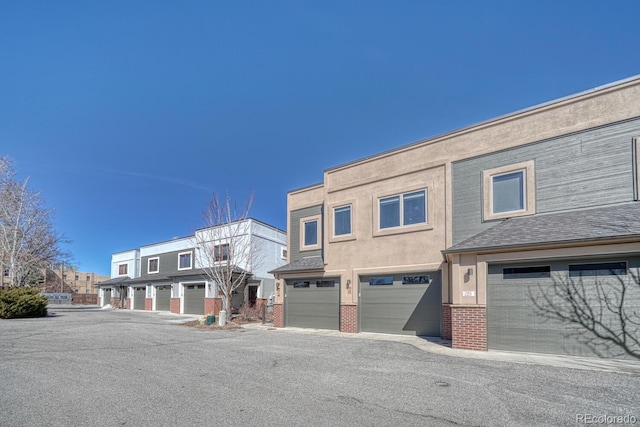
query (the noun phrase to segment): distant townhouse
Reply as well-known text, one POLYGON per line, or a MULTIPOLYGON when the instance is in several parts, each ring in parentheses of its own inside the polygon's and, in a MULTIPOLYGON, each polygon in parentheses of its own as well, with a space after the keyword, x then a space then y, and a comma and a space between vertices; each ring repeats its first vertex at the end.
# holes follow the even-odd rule
MULTIPOLYGON (((482 350, 493 349, 565 354, 594 355, 588 343, 576 336, 571 326, 544 319, 535 305, 564 277, 579 279, 589 286, 613 276, 629 282, 640 266, 640 209, 639 198, 640 76, 635 77, 493 119, 482 123, 325 170, 322 183, 290 191, 287 198, 288 264, 271 271, 276 275, 275 325, 339 330, 345 332, 378 332, 451 338, 453 348, 482 350)), ((630 305, 640 308, 640 293, 629 292, 630 305)))
MULTIPOLYGON (((204 270, 214 262, 222 262, 229 244, 229 238, 220 233, 218 246, 222 252, 218 261, 201 256, 202 244, 212 231, 213 227, 198 230, 191 236, 142 246, 136 249, 119 252, 112 254, 111 269, 111 279, 100 284, 100 301, 103 306, 107 304, 134 310, 149 310, 198 315, 212 313, 218 314, 222 307, 222 299, 219 287, 204 270)), ((245 303, 253 304, 274 294, 274 278, 268 271, 285 264, 286 235, 284 231, 254 219, 246 219, 234 223, 222 225, 220 229, 233 227, 241 237, 234 243, 252 247, 251 259, 242 260, 242 264, 234 267, 248 272, 246 281, 232 298, 232 307, 238 308, 245 303)))

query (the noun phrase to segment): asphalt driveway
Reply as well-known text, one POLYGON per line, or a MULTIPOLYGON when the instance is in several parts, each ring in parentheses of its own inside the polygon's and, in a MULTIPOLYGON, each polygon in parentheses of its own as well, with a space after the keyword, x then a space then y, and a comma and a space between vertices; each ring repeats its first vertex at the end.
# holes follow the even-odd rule
POLYGON ((178 325, 181 316, 145 312, 53 308, 54 315, 44 319, 0 320, 0 426, 160 426, 231 425, 368 426, 454 425, 499 426, 580 425, 589 421, 623 420, 640 422, 640 376, 635 374, 576 369, 457 357, 425 351, 406 343, 268 329, 245 329, 238 331, 205 331, 178 325))

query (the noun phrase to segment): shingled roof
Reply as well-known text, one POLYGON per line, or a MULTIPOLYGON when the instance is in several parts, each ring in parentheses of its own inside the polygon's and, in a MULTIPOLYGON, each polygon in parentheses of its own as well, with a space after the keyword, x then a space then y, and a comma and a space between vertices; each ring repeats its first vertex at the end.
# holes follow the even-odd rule
POLYGON ((269 272, 270 273, 282 273, 300 271, 320 270, 324 270, 324 262, 321 256, 316 256, 314 257, 309 257, 296 260, 292 262, 269 272))
POLYGON ((602 240, 610 240, 636 238, 640 238, 640 203, 636 202, 620 205, 548 214, 542 214, 524 217, 510 218, 478 234, 443 251, 445 254, 450 253, 471 252, 553 244, 591 242, 602 240))

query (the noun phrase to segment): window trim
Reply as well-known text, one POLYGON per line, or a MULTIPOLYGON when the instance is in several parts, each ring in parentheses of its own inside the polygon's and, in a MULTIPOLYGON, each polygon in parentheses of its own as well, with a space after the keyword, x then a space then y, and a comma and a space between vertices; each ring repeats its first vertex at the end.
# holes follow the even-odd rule
POLYGON ((152 257, 147 259, 147 274, 155 274, 159 273, 159 257, 152 257), (153 271, 150 270, 150 265, 152 260, 157 260, 157 270, 153 271))
POLYGON ((288 256, 288 249, 285 247, 281 247, 280 250, 280 255, 281 259, 286 260, 287 260, 288 256))
POLYGON ((382 192, 373 195, 372 201, 373 211, 373 237, 429 230, 434 229, 434 217, 433 190, 434 186, 431 181, 425 185, 410 187, 406 187, 399 190, 382 192), (404 195, 414 193, 420 191, 425 191, 425 222, 406 225, 402 224, 403 221, 404 195), (400 195, 400 215, 401 225, 393 227, 384 228, 380 228, 380 200, 400 195))
POLYGON ((118 276, 127 276, 128 274, 128 263, 122 263, 118 264, 118 276), (122 271, 122 267, 124 267, 124 273, 120 271, 122 271))
POLYGON ((330 231, 329 236, 329 243, 356 240, 355 225, 355 221, 354 221, 356 209, 356 200, 344 200, 339 202, 333 203, 328 206, 331 213, 328 218, 329 222, 328 226, 330 231), (350 207, 350 227, 351 229, 349 234, 337 235, 335 233, 335 213, 336 209, 344 208, 345 207, 350 207))
POLYGON ((321 248, 322 236, 321 232, 322 228, 321 215, 320 214, 316 215, 300 218, 299 224, 300 230, 300 242, 299 240, 300 247, 300 251, 304 251, 317 250, 321 248), (305 245, 305 223, 315 221, 316 221, 317 227, 317 243, 313 245, 305 245))
POLYGON ((534 160, 519 163, 486 170, 483 171, 483 221, 487 221, 535 214, 535 173, 534 160), (524 209, 497 213, 493 213, 493 178, 495 177, 518 172, 523 172, 523 197, 524 209))
POLYGON ((193 268, 193 255, 192 251, 184 251, 186 252, 182 252, 178 253, 178 271, 189 270, 193 268), (181 256, 186 255, 188 254, 190 256, 189 258, 190 262, 189 263, 189 267, 180 267, 180 260, 181 256))
POLYGON ((213 252, 214 258, 214 262, 221 262, 228 261, 230 258, 230 244, 228 243, 222 243, 214 245, 213 252), (224 252, 221 248, 227 247, 226 256, 226 260, 224 257, 224 252))

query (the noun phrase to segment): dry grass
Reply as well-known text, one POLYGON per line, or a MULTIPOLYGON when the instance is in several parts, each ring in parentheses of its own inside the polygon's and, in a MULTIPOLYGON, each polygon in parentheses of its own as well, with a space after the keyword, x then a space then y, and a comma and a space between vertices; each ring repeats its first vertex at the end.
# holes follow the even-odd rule
POLYGON ((235 322, 228 322, 225 326, 220 326, 216 323, 209 325, 204 324, 203 326, 198 320, 194 320, 182 323, 180 324, 183 326, 193 327, 197 329, 208 330, 235 330, 243 328, 237 323, 235 322))

